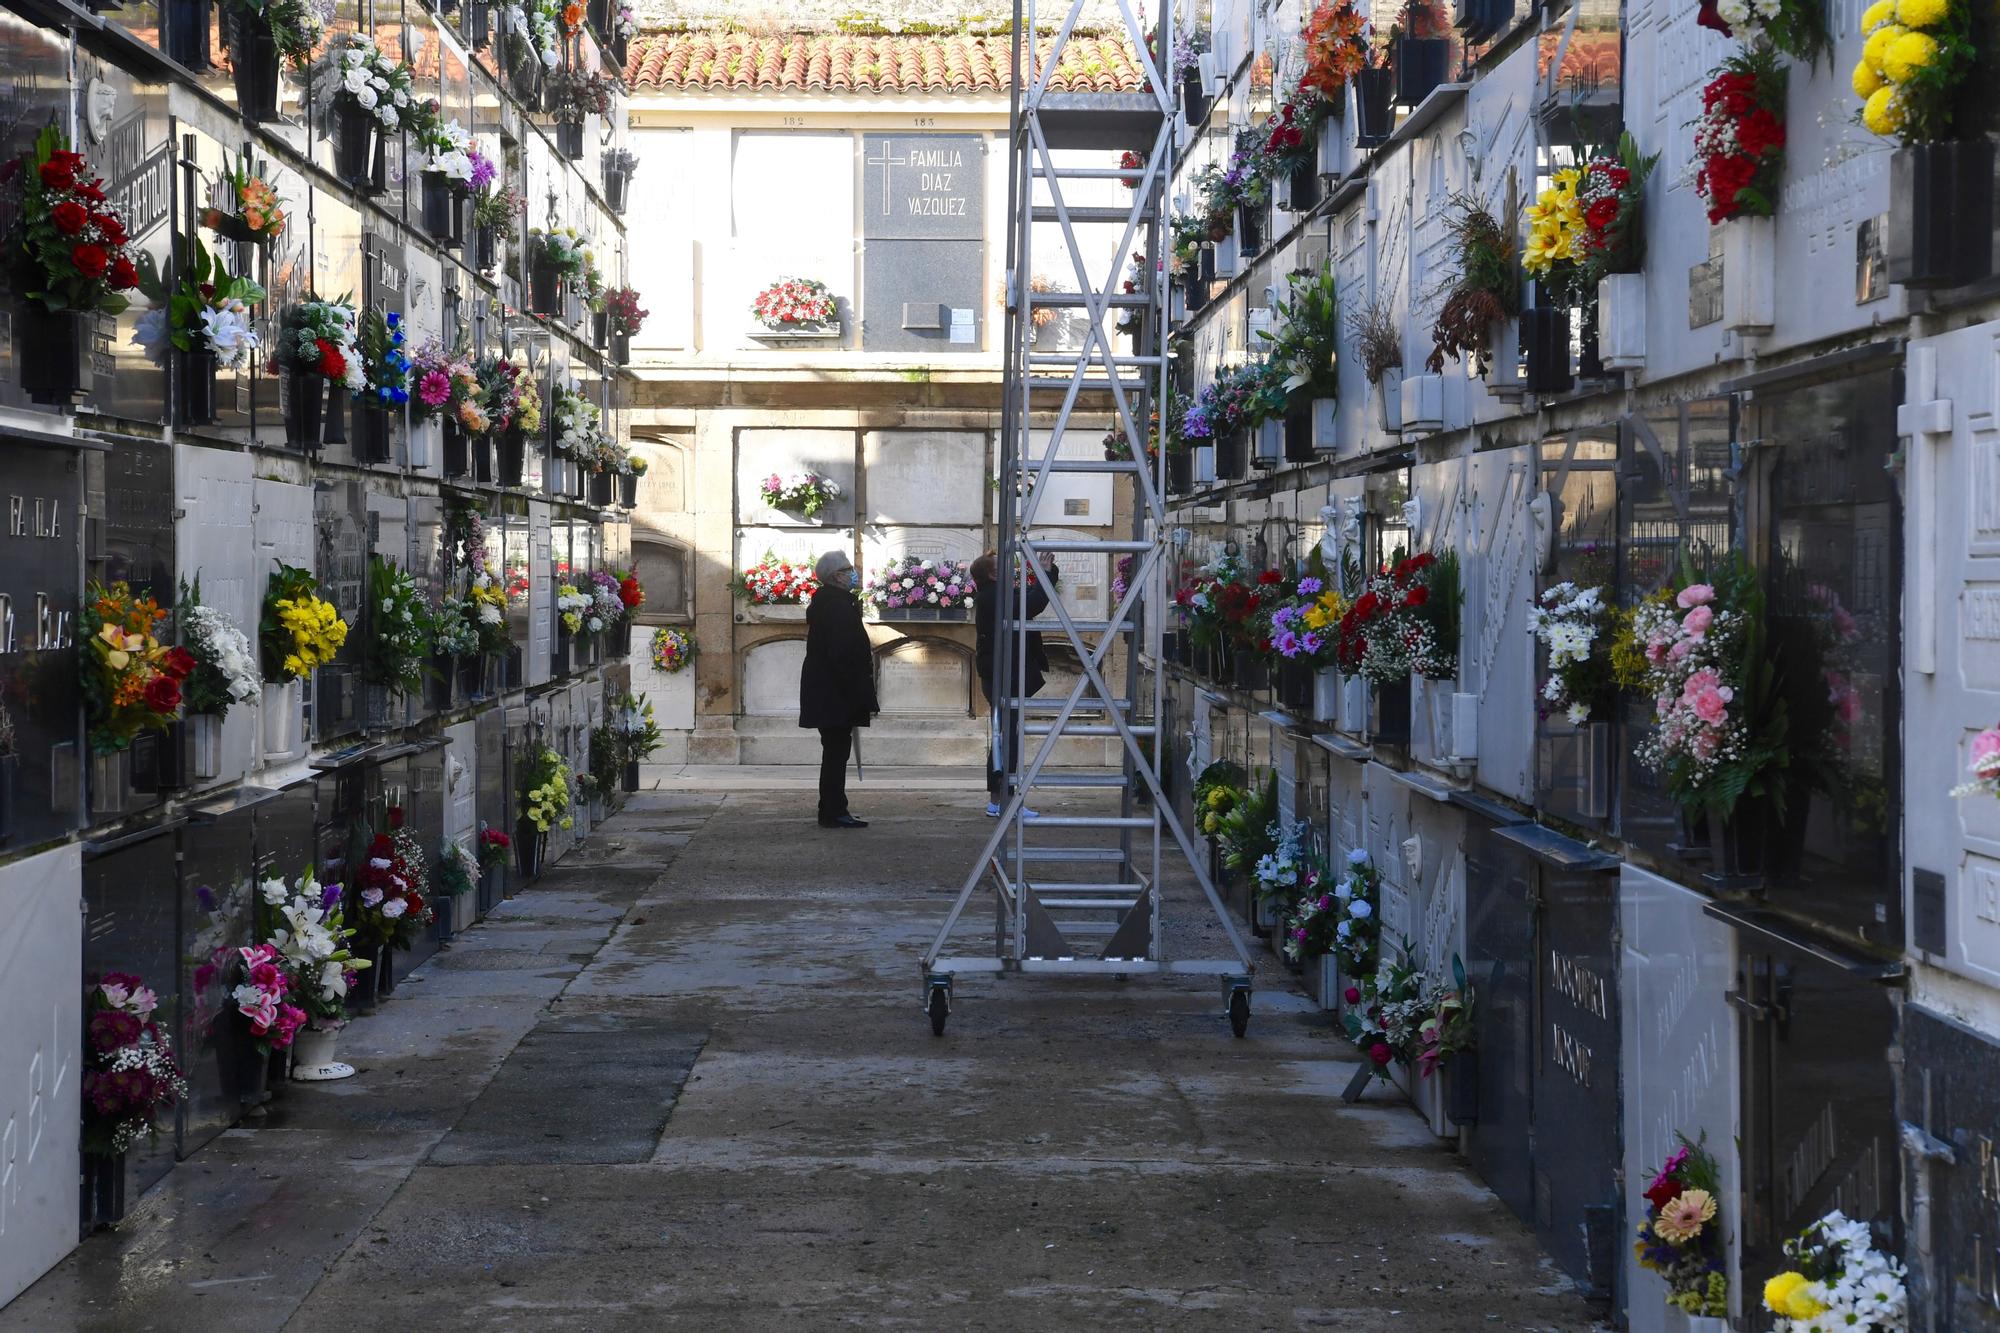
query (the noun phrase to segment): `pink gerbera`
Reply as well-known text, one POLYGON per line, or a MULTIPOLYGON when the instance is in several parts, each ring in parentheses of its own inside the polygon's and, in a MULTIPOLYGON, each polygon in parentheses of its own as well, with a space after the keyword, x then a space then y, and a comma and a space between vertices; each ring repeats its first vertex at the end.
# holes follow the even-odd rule
POLYGON ((448 399, 450 392, 450 380, 446 374, 436 370, 425 373, 419 383, 419 399, 425 406, 432 407, 440 406, 448 399))

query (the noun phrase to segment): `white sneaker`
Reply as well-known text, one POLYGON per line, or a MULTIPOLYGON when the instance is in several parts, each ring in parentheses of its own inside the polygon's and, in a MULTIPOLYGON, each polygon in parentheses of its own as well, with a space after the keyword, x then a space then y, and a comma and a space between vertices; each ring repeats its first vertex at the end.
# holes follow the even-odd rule
MULTIPOLYGON (((990 818, 998 818, 1001 813, 1001 807, 996 803, 989 802, 986 808, 986 815, 990 818)), ((1024 808, 1020 813, 1023 819, 1030 820, 1039 818, 1039 813, 1031 809, 1024 808)))

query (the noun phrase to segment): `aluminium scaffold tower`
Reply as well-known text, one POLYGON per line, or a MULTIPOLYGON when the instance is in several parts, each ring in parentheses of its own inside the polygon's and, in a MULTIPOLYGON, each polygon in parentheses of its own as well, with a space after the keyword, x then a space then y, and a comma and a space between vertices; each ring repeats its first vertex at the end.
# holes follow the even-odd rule
MULTIPOLYGON (((994 756, 1019 756, 999 819, 923 960, 926 1005, 935 1033, 944 1031, 957 974, 1006 971, 1092 975, 1199 974, 1220 979, 1226 1015, 1240 1038, 1248 1025, 1252 959, 1160 782, 1162 681, 1155 671, 1142 691, 1136 650, 1144 644, 1155 658, 1170 603, 1164 450, 1148 459, 1149 417, 1167 398, 1167 279, 1153 260, 1164 254, 1166 189, 1175 145, 1173 88, 1166 76, 1171 39, 1151 51, 1133 0, 1116 1, 1146 87, 1139 93, 1057 92, 1054 75, 1081 20, 1085 0, 1073 0, 1045 48, 1033 0, 1015 0, 1012 55, 1006 329, 999 529, 1002 588, 994 640, 994 756), (1131 479, 1135 493, 1129 538, 1084 538, 1057 529, 1062 516, 1040 513, 1050 475, 1089 472, 1131 479), (1182 859, 1199 885, 1234 955, 1223 958, 1174 957, 1162 932, 1163 857, 1182 859), (1078 620, 1064 604, 1042 562, 1063 553, 1132 558, 1126 586, 1103 621, 1078 620), (1046 592, 1049 610, 1033 627, 1073 650, 1082 671, 1065 696, 1023 697, 1029 588, 1046 592), (1088 457, 1062 447, 1084 394, 1110 398, 1125 458, 1098 457, 1094 428, 1088 457), (948 954, 954 931, 983 882, 995 893, 995 936, 990 954, 948 954), (1026 815, 1035 791, 1118 789, 1119 813, 1026 815), (1051 767, 1059 746, 1074 737, 1118 740, 1122 773, 1081 773, 1051 767), (1080 312, 1083 344, 1072 352, 1035 350, 1036 312, 1080 312), (1125 208, 1066 202, 1065 186, 1139 178, 1125 208), (1076 235, 1080 226, 1124 228, 1105 272, 1096 271, 1076 235), (1040 258, 1073 278, 1064 291, 1037 291, 1030 278, 1040 258), (1132 147, 1146 153, 1143 168, 1074 164, 1132 147), (1137 292, 1121 290, 1123 259, 1135 251, 1148 257, 1137 292), (1131 355, 1113 352, 1112 319, 1137 320, 1131 355), (1061 237, 1057 255, 1039 256, 1034 244, 1053 228, 1061 237), (1109 667, 1115 643, 1130 644, 1118 673, 1109 667)), ((1172 0, 1159 0, 1158 32, 1174 33, 1172 0)))

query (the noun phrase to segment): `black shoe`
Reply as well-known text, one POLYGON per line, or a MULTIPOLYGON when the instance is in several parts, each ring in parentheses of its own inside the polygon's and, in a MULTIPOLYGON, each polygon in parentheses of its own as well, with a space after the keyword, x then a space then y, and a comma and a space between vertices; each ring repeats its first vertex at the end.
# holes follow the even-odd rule
POLYGON ((823 828, 868 828, 868 823, 849 814, 845 814, 834 818, 819 818, 818 825, 823 828))

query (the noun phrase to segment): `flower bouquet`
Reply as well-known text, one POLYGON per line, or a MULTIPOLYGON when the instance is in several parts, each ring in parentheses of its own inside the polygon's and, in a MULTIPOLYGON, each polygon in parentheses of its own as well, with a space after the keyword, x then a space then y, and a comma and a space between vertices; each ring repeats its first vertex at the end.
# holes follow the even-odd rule
POLYGON ((468 357, 462 353, 447 353, 440 341, 433 339, 420 349, 412 362, 407 378, 416 386, 409 398, 412 420, 444 419, 475 435, 486 433, 491 423, 483 404, 484 391, 479 375, 468 357))
POLYGON ((935 561, 907 555, 893 559, 871 572, 864 593, 865 599, 877 616, 908 616, 914 612, 964 612, 973 604, 974 586, 969 573, 955 562, 941 559, 935 561))
POLYGON ((157 365, 163 361, 169 346, 180 353, 177 384, 181 417, 190 424, 210 423, 215 417, 215 373, 217 368, 234 370, 246 367, 260 340, 253 328, 251 306, 265 300, 265 289, 247 278, 231 276, 199 240, 192 244, 194 259, 171 292, 163 285, 149 255, 142 265, 141 289, 155 304, 140 319, 133 338, 157 365))
POLYGON ((1301 91, 1316 94, 1327 116, 1338 118, 1344 115, 1346 87, 1360 71, 1368 67, 1370 59, 1367 38, 1368 23, 1351 0, 1322 0, 1311 11, 1303 31, 1305 66, 1298 83, 1301 91))
POLYGON ((459 841, 447 840, 441 846, 436 860, 432 864, 429 886, 434 896, 448 899, 463 896, 475 889, 475 878, 472 859, 459 841))
POLYGON ((1742 217, 1769 217, 1775 211, 1785 146, 1786 71, 1769 48, 1760 47, 1729 57, 1714 73, 1702 93, 1703 112, 1696 125, 1693 151, 1701 163, 1696 176, 1697 189, 1706 204, 1711 225, 1742 217))
POLYGON ((1953 788, 1950 794, 1956 797, 1981 794, 2000 798, 2000 728, 1986 728, 1977 733, 1971 741, 1966 769, 1972 780, 1953 788))
POLYGON ((260 621, 260 641, 265 681, 273 683, 299 680, 319 667, 332 662, 346 640, 349 628, 332 604, 319 596, 312 572, 280 563, 269 579, 260 621))
POLYGON ((201 224, 228 240, 262 244, 274 241, 284 233, 288 222, 284 201, 267 179, 253 171, 248 156, 235 158, 220 174, 215 183, 216 192, 227 197, 231 207, 210 207, 202 210, 201 224))
POLYGON ((1451 201, 1453 215, 1447 224, 1457 270, 1432 328, 1433 348, 1425 364, 1429 374, 1442 374, 1447 357, 1462 360, 1470 358, 1475 374, 1483 379, 1491 369, 1493 326, 1517 314, 1521 304, 1511 230, 1502 226, 1484 205, 1472 196, 1460 194, 1451 201))
POLYGON ((198 577, 191 586, 183 585, 176 616, 182 631, 183 644, 195 661, 183 684, 184 707, 188 714, 224 717, 232 705, 246 703, 257 697, 262 681, 253 647, 244 633, 224 612, 200 602, 200 582, 198 577))
POLYGON ((1271 654, 1281 661, 1303 663, 1316 670, 1334 665, 1339 644, 1338 627, 1347 607, 1337 588, 1323 578, 1309 574, 1298 579, 1290 597, 1271 608, 1268 623, 1271 654))
POLYGON ((557 587, 556 605, 563 634, 573 638, 583 631, 585 614, 591 610, 594 600, 590 594, 581 591, 574 583, 562 582, 557 587))
MULTIPOLYGON (((297 68, 303 69, 308 65, 324 34, 325 24, 315 0, 225 0, 225 7, 236 11, 239 23, 261 24, 267 32, 272 52, 297 68)), ((240 31, 231 53, 232 62, 240 66, 249 53, 244 50, 243 35, 240 31)), ((270 76, 275 80, 275 68, 270 76)))
POLYGON ((1646 660, 1644 687, 1655 697, 1655 731, 1635 747, 1638 761, 1663 777, 1673 799, 1686 809, 1708 808, 1714 822, 1726 823, 1744 795, 1783 797, 1777 774, 1787 766, 1785 705, 1776 688, 1775 669, 1765 650, 1763 594, 1755 571, 1738 555, 1718 568, 1712 582, 1699 582, 1685 560, 1679 589, 1669 589, 1641 603, 1634 611, 1632 633, 1646 660))
POLYGON ((1434 1003, 1427 994, 1422 973, 1407 961, 1408 949, 1403 949, 1405 961, 1385 965, 1360 988, 1351 988, 1342 1023, 1351 1041, 1368 1057, 1373 1075, 1386 1080, 1391 1063, 1410 1067, 1416 1064, 1425 1046, 1423 1027, 1434 1015, 1434 1003))
POLYGON ((600 417, 599 407, 580 392, 560 383, 554 390, 551 402, 552 443, 556 453, 571 460, 580 461, 594 455, 600 417))
POLYGON ((433 632, 432 650, 436 656, 457 659, 475 658, 482 652, 481 628, 478 622, 479 605, 471 599, 446 593, 428 615, 433 632))
POLYGON ((425 674, 424 660, 433 642, 427 606, 413 576, 390 560, 371 555, 369 570, 369 600, 361 667, 362 678, 397 695, 421 690, 425 674))
POLYGON ((1562 710, 1572 726, 1583 726, 1594 710, 1607 706, 1614 689, 1609 656, 1609 608, 1604 601, 1601 587, 1581 588, 1567 581, 1545 590, 1529 613, 1528 626, 1547 652, 1549 677, 1540 694, 1547 707, 1562 710))
POLYGON ((413 832, 403 823, 400 809, 392 808, 389 815, 393 832, 374 834, 360 873, 360 937, 382 948, 410 948, 416 932, 433 920, 433 912, 421 893, 429 878, 427 862, 413 832))
MULTIPOLYGON (((1471 1051, 1476 1043, 1476 1032, 1473 1021, 1473 995, 1466 978, 1462 961, 1455 953, 1452 959, 1453 985, 1437 992, 1431 998, 1431 1014, 1419 1024, 1416 1066, 1423 1077, 1431 1077, 1451 1056, 1471 1051)), ((1476 1118, 1476 1096, 1471 1109, 1474 1114, 1466 1119, 1476 1118)))
POLYGON ((621 598, 618 579, 607 571, 592 571, 587 577, 588 589, 593 603, 585 616, 585 627, 590 633, 602 633, 612 629, 624 619, 625 604, 621 598))
POLYGON ((333 102, 343 113, 355 112, 378 123, 386 132, 426 129, 426 114, 421 102, 413 96, 415 77, 411 65, 391 58, 367 32, 352 31, 339 36, 329 54, 328 74, 334 83, 333 102))
POLYGON ((506 654, 511 646, 511 638, 507 622, 508 600, 505 592, 491 572, 483 572, 474 576, 468 587, 467 601, 470 608, 470 618, 478 632, 478 651, 484 655, 497 656, 506 654))
POLYGON ((409 374, 412 364, 404 348, 406 340, 400 313, 369 307, 359 317, 357 341, 363 367, 363 382, 356 390, 356 399, 374 406, 401 406, 409 401, 409 374))
POLYGON ((41 130, 33 151, 7 166, 18 194, 5 242, 13 288, 21 297, 12 338, 20 360, 22 385, 37 403, 68 404, 82 385, 82 315, 92 312, 118 314, 129 304, 122 292, 138 286, 139 272, 125 251, 127 236, 123 222, 107 200, 102 181, 91 175, 85 157, 68 149, 68 140, 52 125, 41 130))
POLYGON ((1298 962, 1327 953, 1337 954, 1343 972, 1350 976, 1371 975, 1376 965, 1380 925, 1376 904, 1380 878, 1365 850, 1355 849, 1348 854, 1344 871, 1328 890, 1326 876, 1314 876, 1291 914, 1285 949, 1288 957, 1298 962))
POLYGON ((686 631, 671 627, 661 627, 653 633, 650 648, 652 662, 657 669, 668 674, 678 674, 690 665, 697 652, 695 640, 686 631))
POLYGON ((1277 775, 1274 769, 1263 781, 1247 785, 1230 809, 1219 818, 1216 838, 1224 867, 1234 874, 1253 874, 1258 863, 1277 849, 1280 830, 1276 822, 1278 813, 1277 775))
POLYGON ((1401 560, 1370 578, 1363 591, 1342 616, 1337 654, 1341 669, 1378 685, 1394 683, 1415 674, 1441 681, 1456 677, 1458 652, 1458 610, 1461 597, 1455 551, 1448 549, 1440 555, 1424 553, 1401 560))
POLYGON ((1832 43, 1823 8, 1810 0, 1700 0, 1697 24, 1738 40, 1751 50, 1779 49, 1812 66, 1831 51, 1832 43))
POLYGON ((478 847, 478 861, 482 871, 504 866, 511 852, 512 840, 508 834, 501 830, 483 826, 479 834, 478 847))
POLYGON ((1820 1333, 1824 1330, 1843 1329, 1863 1333, 1906 1333, 1909 1317, 1905 1267, 1897 1257, 1876 1251, 1869 1226, 1835 1211, 1807 1226, 1798 1237, 1785 1242, 1784 1250, 1793 1267, 1766 1281, 1763 1292, 1764 1308, 1776 1315, 1775 1333, 1820 1333))
POLYGON ((284 966, 284 958, 275 945, 267 942, 236 949, 241 979, 231 988, 230 999, 238 1014, 245 1020, 257 1057, 267 1061, 272 1051, 290 1048, 298 1029, 307 1023, 307 1012, 292 1002, 294 979, 284 966))
POLYGON ((809 602, 820 587, 811 565, 790 563, 767 552, 757 563, 745 569, 739 578, 732 583, 732 592, 752 605, 794 605, 809 602))
POLYGON ((1197 778, 1192 797, 1198 831, 1205 837, 1214 840, 1219 839, 1231 812, 1248 797, 1244 783, 1245 775, 1240 767, 1226 761, 1218 761, 1207 766, 1197 778))
POLYGON ((506 66, 510 71, 555 70, 560 62, 561 42, 558 6, 551 0, 506 0, 500 12, 501 53, 506 66))
POLYGON ((523 764, 520 790, 522 819, 538 833, 545 835, 553 828, 572 829, 570 770, 559 754, 545 744, 535 743, 530 748, 523 764))
MULTIPOLYGON (((1854 93, 1865 100, 1859 116, 1871 134, 1899 137, 1913 146, 1952 138, 1961 84, 1977 67, 1979 52, 1972 38, 1972 8, 1959 0, 1878 0, 1866 9, 1859 26, 1866 41, 1852 77, 1854 93)), ((1817 15, 1817 6, 1799 5, 1817 15)))
MULTIPOLYGON (((310 867, 300 876, 295 891, 277 876, 259 884, 260 920, 270 923, 264 937, 282 958, 291 1000, 306 1011, 308 1028, 325 1036, 321 1055, 330 1054, 331 1035, 345 1022, 345 1000, 357 972, 372 966, 368 959, 356 957, 348 945, 357 932, 344 924, 341 904, 345 892, 339 883, 321 886, 310 867)), ((297 1070, 325 1062, 308 1058, 303 1039, 298 1037, 294 1078, 303 1076, 297 1070)))
POLYGON ((182 703, 182 685, 197 663, 185 648, 163 646, 155 635, 166 614, 151 597, 135 597, 128 585, 120 581, 107 587, 92 582, 78 624, 87 644, 82 663, 82 681, 91 746, 98 754, 127 750, 138 733, 163 729, 177 719, 182 703))
POLYGON ((154 1020, 158 997, 137 976, 113 971, 89 990, 86 1003, 86 1053, 81 1085, 84 1151, 95 1156, 114 1157, 126 1152, 142 1137, 157 1138, 159 1116, 187 1095, 187 1086, 173 1056, 170 1040, 154 1020))
POLYGON ((334 301, 310 299, 299 302, 288 311, 276 355, 278 363, 298 373, 312 375, 339 383, 352 390, 359 390, 365 384, 365 370, 356 346, 358 320, 353 305, 345 298, 334 301))
POLYGON ((784 278, 764 288, 754 297, 751 312, 766 330, 793 332, 821 332, 830 324, 838 330, 838 303, 826 284, 815 279, 784 278))
POLYGON ((842 495, 842 488, 835 482, 814 472, 806 471, 783 476, 772 474, 760 482, 759 491, 764 501, 773 508, 796 512, 810 519, 842 495))
POLYGON ((646 596, 642 586, 636 576, 636 572, 628 570, 620 573, 618 579, 619 593, 622 603, 628 612, 636 612, 645 602, 646 596))
POLYGON ((660 746, 662 734, 655 718, 653 707, 647 696, 626 694, 618 702, 614 714, 621 737, 622 748, 628 767, 628 776, 636 783, 636 765, 651 755, 660 746))
POLYGON ((1640 1265, 1657 1273, 1668 1283, 1668 1304, 1692 1317, 1728 1317, 1727 1247, 1718 1213, 1722 1193, 1718 1165, 1705 1148, 1705 1140, 1694 1142, 1679 1134, 1680 1146, 1665 1162, 1645 1192, 1648 1218, 1640 1224, 1635 1248, 1640 1265))

